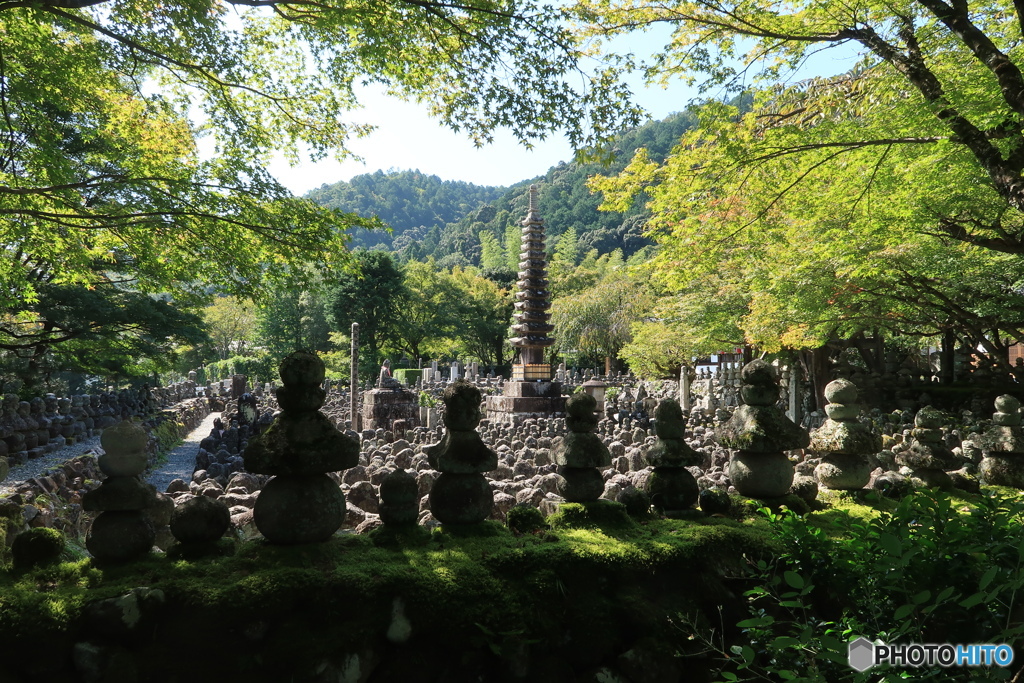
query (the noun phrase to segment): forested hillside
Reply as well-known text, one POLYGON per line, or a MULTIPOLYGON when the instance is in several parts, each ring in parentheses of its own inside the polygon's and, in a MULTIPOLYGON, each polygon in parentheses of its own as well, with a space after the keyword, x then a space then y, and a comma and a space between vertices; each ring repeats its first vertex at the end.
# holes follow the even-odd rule
POLYGON ((460 181, 444 181, 435 176, 414 171, 378 172, 355 176, 348 182, 342 181, 310 191, 306 196, 321 205, 366 217, 376 216, 392 227, 394 233, 372 232, 360 229, 353 231, 353 246, 371 247, 382 244, 391 249, 393 239, 409 229, 421 226, 438 228, 458 220, 481 205, 494 201, 505 192, 505 188, 482 186, 460 181))
POLYGON ((547 171, 544 175, 524 180, 509 188, 479 186, 463 182, 446 181, 414 171, 365 174, 311 191, 307 196, 320 204, 367 216, 377 216, 394 229, 392 235, 356 230, 353 246, 372 247, 381 244, 406 260, 436 259, 439 266, 476 265, 491 270, 514 268, 518 257, 519 223, 526 211, 529 184, 540 183, 540 211, 548 226, 549 248, 553 249, 561 235, 571 227, 575 232, 580 257, 592 249, 604 254, 620 248, 627 258, 650 242, 641 235, 645 217, 642 200, 626 213, 598 212, 599 197, 590 194, 585 182, 593 174, 613 175, 622 170, 639 147, 647 148, 650 157, 661 162, 686 130, 695 125, 695 115, 685 112, 626 131, 618 137, 606 163, 563 162, 547 171))

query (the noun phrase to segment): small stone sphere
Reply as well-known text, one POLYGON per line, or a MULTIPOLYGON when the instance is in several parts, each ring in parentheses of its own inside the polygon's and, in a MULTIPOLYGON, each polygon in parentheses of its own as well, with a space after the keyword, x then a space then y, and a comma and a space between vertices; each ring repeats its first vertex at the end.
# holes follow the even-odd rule
POLYGON ((443 524, 474 524, 484 521, 491 513, 493 506, 493 492, 485 476, 479 473, 455 473, 443 472, 436 479, 429 494, 430 511, 433 517, 443 524))
POLYGON ((682 410, 678 402, 674 399, 666 399, 659 402, 654 411, 655 429, 657 436, 663 439, 682 439, 685 434, 685 423, 682 410))
POLYGON ((325 376, 325 366, 322 360, 315 354, 305 351, 295 351, 284 358, 279 367, 279 374, 285 386, 291 387, 306 386, 321 386, 325 376))
POLYGON ((831 419, 835 421, 846 421, 856 419, 858 411, 856 405, 850 404, 830 403, 825 406, 826 415, 831 419))
POLYGON ((151 550, 156 536, 154 528, 144 512, 136 510, 107 511, 100 514, 93 523, 86 544, 88 550, 98 561, 113 562, 126 562, 140 557, 151 550))
POLYGON ((779 392, 778 387, 773 384, 769 385, 757 385, 750 384, 741 386, 740 393, 744 403, 748 405, 757 406, 770 406, 775 404, 779 397, 779 392))
POLYGON ((648 494, 655 508, 666 510, 678 510, 689 509, 698 501, 699 489, 697 482, 689 471, 684 468, 657 467, 652 471, 645 484, 645 490, 648 494))
POLYGON ((346 508, 344 495, 339 487, 325 474, 308 475, 280 475, 270 480, 260 492, 253 510, 253 519, 257 528, 270 543, 284 545, 321 542, 327 540, 339 529, 345 518, 346 508))
POLYGON ((466 381, 460 379, 448 386, 444 391, 442 396, 446 409, 443 419, 445 426, 451 431, 471 431, 475 429, 481 420, 480 404, 482 400, 482 395, 477 387, 466 381))
POLYGON ((624 505, 628 514, 632 517, 643 517, 649 515, 651 504, 650 496, 644 490, 634 487, 630 487, 620 492, 616 498, 616 502, 624 505))
POLYGON ((170 530, 175 539, 184 544, 213 542, 221 538, 230 526, 230 511, 224 502, 205 496, 198 496, 177 507, 171 515, 170 530))
POLYGON ((794 476, 794 467, 784 453, 751 453, 739 451, 730 459, 728 473, 733 485, 741 495, 756 498, 767 498, 785 495, 790 489, 794 476))
POLYGON ((996 397, 994 404, 997 411, 1004 413, 1017 413, 1020 409, 1020 401, 1012 395, 1006 394, 996 397))
POLYGON ((979 468, 979 476, 985 484, 992 486, 1005 486, 1024 489, 1024 456, 1018 455, 1007 455, 991 454, 982 459, 979 468))
POLYGON ((604 480, 600 470, 595 467, 586 467, 580 468, 560 466, 556 472, 563 478, 557 481, 556 492, 570 502, 588 502, 598 500, 604 491, 604 480))
POLYGON ((103 472, 110 477, 130 477, 138 475, 144 471, 147 465, 146 447, 148 442, 148 436, 145 430, 141 426, 126 420, 121 422, 113 427, 104 430, 101 436, 101 445, 105 452, 98 459, 98 464, 103 472))
POLYGON ((728 515, 731 508, 731 500, 726 490, 716 487, 700 490, 698 499, 701 510, 708 515, 720 514, 724 515, 728 515))
POLYGON ((817 481, 814 477, 805 475, 795 475, 791 489, 791 493, 806 501, 809 504, 815 502, 819 491, 819 487, 817 481))
POLYGON ((774 372, 770 365, 762 360, 758 359, 746 364, 741 371, 741 379, 744 384, 763 386, 774 386, 776 383, 774 372))
POLYGON ((914 421, 915 427, 930 429, 938 429, 942 427, 942 413, 933 407, 927 406, 919 410, 915 416, 914 421))
POLYGON ((378 511, 382 521, 387 525, 415 525, 418 518, 418 486, 416 478, 404 470, 398 469, 385 476, 381 482, 379 491, 380 499, 378 511))
POLYGON ((858 490, 864 488, 869 481, 872 468, 866 457, 862 455, 841 455, 835 454, 824 457, 815 469, 815 477, 821 485, 833 490, 858 490))
POLYGON ((824 392, 825 397, 830 403, 843 404, 851 404, 857 402, 858 393, 857 386, 852 382, 846 379, 835 379, 826 386, 824 392))

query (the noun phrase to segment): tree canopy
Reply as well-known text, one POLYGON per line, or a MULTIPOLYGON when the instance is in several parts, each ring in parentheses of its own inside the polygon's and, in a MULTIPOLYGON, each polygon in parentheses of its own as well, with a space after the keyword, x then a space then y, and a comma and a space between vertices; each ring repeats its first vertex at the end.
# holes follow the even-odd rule
POLYGON ((353 88, 360 83, 378 83, 395 96, 423 101, 440 120, 484 143, 495 127, 508 127, 528 145, 561 128, 580 147, 637 118, 624 86, 585 60, 583 45, 565 28, 560 10, 530 2, 435 2, 431 0, 330 3, 220 2, 212 4, 170 4, 149 0, 0 2, 3 53, 0 62, 0 210, 6 219, 0 241, 9 254, 0 266, 5 303, 33 299, 39 282, 87 282, 98 265, 113 278, 147 290, 188 290, 206 279, 207 264, 222 263, 214 279, 233 293, 260 295, 260 278, 287 263, 337 254, 347 228, 375 223, 294 198, 263 169, 270 154, 281 150, 292 158, 345 154, 345 140, 369 129, 346 112, 358 106, 353 88))
POLYGON ((683 136, 675 151, 663 162, 640 152, 618 178, 596 178, 591 186, 604 192, 607 208, 622 211, 639 198, 652 212, 646 232, 660 243, 657 272, 675 294, 662 305, 669 323, 703 327, 705 334, 690 334, 689 352, 708 352, 729 338, 767 349, 814 348, 830 340, 878 330, 907 335, 934 335, 954 330, 967 342, 997 349, 1020 335, 1024 239, 1024 80, 1020 75, 1022 10, 1007 2, 969 8, 966 3, 921 0, 896 6, 873 2, 770 3, 610 2, 583 0, 593 32, 607 34, 660 22, 673 24, 673 40, 651 66, 651 75, 664 77, 683 73, 737 89, 755 86, 751 104, 742 108, 711 102, 698 109, 701 125, 683 136), (859 46, 860 64, 844 74, 787 85, 774 84, 786 70, 830 48, 859 46))

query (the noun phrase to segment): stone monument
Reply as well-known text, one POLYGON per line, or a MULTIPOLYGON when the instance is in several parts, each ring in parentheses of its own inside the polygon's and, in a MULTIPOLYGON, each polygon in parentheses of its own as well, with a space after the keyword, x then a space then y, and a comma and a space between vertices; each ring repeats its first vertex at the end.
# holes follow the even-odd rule
POLYGON ((348 469, 358 464, 359 444, 357 440, 340 432, 320 410, 326 398, 322 385, 326 367, 315 354, 297 350, 281 362, 280 375, 284 386, 277 389, 276 394, 282 412, 266 431, 250 440, 243 457, 248 472, 277 475, 261 490, 253 511, 255 525, 268 541, 277 544, 293 544, 319 542, 329 539, 344 521, 346 510, 344 493, 326 473, 348 469))
POLYGON ((604 481, 601 469, 611 465, 611 456, 608 448, 594 431, 598 423, 598 416, 594 413, 598 403, 592 395, 581 392, 570 397, 566 403, 566 425, 569 431, 560 442, 556 443, 551 453, 552 459, 558 467, 558 473, 563 478, 558 485, 558 493, 569 502, 588 502, 598 500, 604 491, 604 481))
POLYGON ((429 493, 430 512, 442 524, 473 524, 481 522, 489 516, 493 507, 493 492, 484 474, 497 468, 498 464, 497 456, 483 441, 476 428, 480 421, 481 392, 475 386, 463 380, 457 380, 446 388, 443 394, 445 406, 444 422, 446 429, 440 443, 424 447, 430 467, 441 472, 429 493))
POLYGON ((821 463, 815 468, 815 477, 821 485, 833 490, 859 490, 868 484, 872 469, 868 456, 882 450, 881 437, 856 420, 858 391, 855 383, 846 379, 838 379, 829 383, 824 390, 825 398, 830 402, 824 407, 828 418, 820 428, 811 433, 810 451, 822 457, 821 463))
POLYGON ((686 423, 681 406, 674 398, 660 401, 654 412, 657 439, 645 456, 646 462, 654 468, 645 485, 645 490, 654 506, 670 517, 694 506, 698 499, 699 489, 697 482, 686 467, 702 464, 703 456, 695 451, 685 442, 684 437, 686 423))
POLYGON ((1004 394, 995 399, 996 411, 993 416, 992 425, 984 434, 982 438, 984 457, 980 464, 980 475, 985 484, 1007 486, 1024 489, 1024 429, 1021 425, 1020 401, 1013 396, 1004 394))
POLYGON ((742 369, 740 393, 743 403, 737 408, 728 422, 722 428, 718 438, 724 446, 737 450, 730 458, 728 472, 732 483, 741 495, 757 498, 770 498, 785 495, 793 483, 794 467, 783 451, 808 447, 810 439, 807 431, 795 424, 775 405, 779 395, 779 387, 770 365, 760 360, 754 360, 742 369))
POLYGON ((943 417, 941 411, 926 405, 918 411, 914 419, 915 428, 910 432, 913 439, 911 446, 897 454, 895 460, 902 468, 900 473, 909 477, 914 486, 947 489, 953 488, 953 481, 945 471, 957 469, 959 465, 956 457, 943 441, 942 425, 943 417))
POLYGON ((518 418, 545 417, 564 414, 565 400, 561 393, 561 385, 553 379, 552 367, 544 360, 544 351, 556 342, 548 335, 555 328, 550 323, 550 306, 546 268, 544 224, 538 213, 538 186, 531 184, 528 214, 522 222, 522 250, 520 257, 513 328, 515 335, 509 342, 517 349, 518 361, 513 363, 511 380, 504 384, 503 395, 487 397, 487 415, 489 419, 510 422, 518 418))

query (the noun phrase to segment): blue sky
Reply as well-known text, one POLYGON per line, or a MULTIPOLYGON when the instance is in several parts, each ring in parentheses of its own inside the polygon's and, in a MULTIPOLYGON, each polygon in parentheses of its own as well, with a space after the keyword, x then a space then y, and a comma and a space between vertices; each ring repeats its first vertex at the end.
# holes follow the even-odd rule
MULTIPOLYGON (((553 136, 528 151, 505 130, 497 130, 492 144, 477 149, 466 135, 452 132, 428 116, 423 106, 386 96, 380 89, 365 88, 357 92, 364 107, 351 113, 352 121, 374 124, 378 128, 368 137, 351 141, 349 149, 364 160, 306 162, 293 167, 282 159, 270 164, 270 170, 290 191, 300 195, 321 185, 349 179, 355 175, 378 171, 417 169, 445 180, 460 180, 483 185, 509 185, 544 173, 549 167, 571 159, 574 151, 563 136, 553 136)), ((665 88, 659 86, 644 87, 638 77, 633 84, 636 100, 656 120, 684 109, 698 94, 696 90, 676 81, 665 88)), ((818 54, 794 78, 840 73, 854 65, 855 54, 848 50, 827 50, 818 54)), ((658 32, 632 35, 618 40, 615 45, 618 49, 632 50, 641 56, 664 45, 669 34, 666 28, 658 32)))

